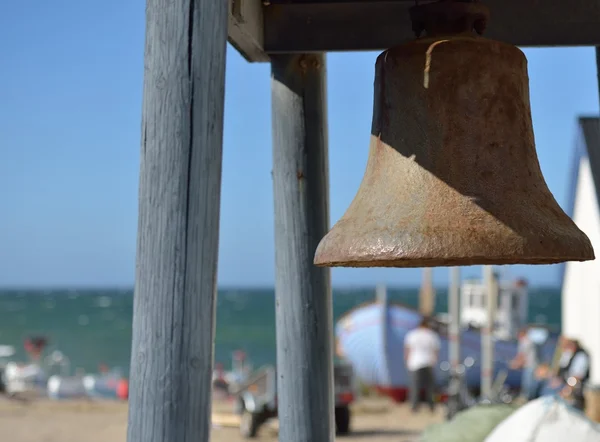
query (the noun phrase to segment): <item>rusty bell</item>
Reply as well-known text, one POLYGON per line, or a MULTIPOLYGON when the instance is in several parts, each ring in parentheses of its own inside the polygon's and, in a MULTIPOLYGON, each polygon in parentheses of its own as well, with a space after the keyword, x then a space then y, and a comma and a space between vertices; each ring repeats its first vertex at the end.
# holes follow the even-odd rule
POLYGON ((594 252, 588 238, 561 209, 545 183, 536 154, 530 107, 526 57, 516 46, 469 35, 423 38, 383 52, 376 61, 373 121, 367 169, 357 194, 345 214, 319 244, 314 261, 319 266, 372 267, 416 267, 514 264, 546 264, 594 259, 594 252))

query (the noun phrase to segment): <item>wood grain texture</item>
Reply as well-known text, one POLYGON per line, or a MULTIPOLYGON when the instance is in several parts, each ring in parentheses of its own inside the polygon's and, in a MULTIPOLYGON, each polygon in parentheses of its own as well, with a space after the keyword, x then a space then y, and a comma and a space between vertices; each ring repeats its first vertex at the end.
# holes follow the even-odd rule
POLYGON ((208 0, 147 0, 145 64, 136 278, 134 304, 128 442, 192 442, 207 441, 209 437, 211 406, 211 393, 221 177, 226 40, 227 36, 227 2, 208 0))
POLYGON ((317 245, 329 228, 329 206, 325 56, 320 54, 305 56, 280 55, 272 57, 273 177, 275 208, 277 369, 280 427, 279 438, 280 442, 328 442, 334 439, 333 367, 332 362, 333 332, 330 269, 314 267, 313 258, 317 245))

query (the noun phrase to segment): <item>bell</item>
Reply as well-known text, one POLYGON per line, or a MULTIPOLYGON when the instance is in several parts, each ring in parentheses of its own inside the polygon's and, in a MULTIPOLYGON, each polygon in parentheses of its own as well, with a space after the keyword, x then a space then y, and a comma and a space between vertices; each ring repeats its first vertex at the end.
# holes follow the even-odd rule
POLYGON ((372 267, 417 267, 514 264, 546 264, 594 259, 594 251, 588 238, 561 209, 545 183, 536 154, 529 99, 529 89, 526 57, 517 47, 468 33, 431 35, 385 51, 377 58, 376 67, 372 131, 367 169, 357 194, 347 211, 320 243, 316 251, 314 262, 319 266, 372 267))

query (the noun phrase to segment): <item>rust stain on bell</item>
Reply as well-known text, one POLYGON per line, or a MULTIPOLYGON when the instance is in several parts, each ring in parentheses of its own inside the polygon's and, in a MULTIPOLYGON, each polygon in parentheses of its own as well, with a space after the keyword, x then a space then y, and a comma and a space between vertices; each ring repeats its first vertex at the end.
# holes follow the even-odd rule
POLYGON ((417 267, 489 264, 544 264, 595 259, 590 240, 560 208, 544 181, 536 153, 531 116, 526 58, 519 49, 511 45, 471 35, 422 38, 381 53, 376 63, 374 109, 371 140, 367 169, 358 192, 346 213, 322 240, 316 251, 315 264, 323 266, 374 267, 417 267))

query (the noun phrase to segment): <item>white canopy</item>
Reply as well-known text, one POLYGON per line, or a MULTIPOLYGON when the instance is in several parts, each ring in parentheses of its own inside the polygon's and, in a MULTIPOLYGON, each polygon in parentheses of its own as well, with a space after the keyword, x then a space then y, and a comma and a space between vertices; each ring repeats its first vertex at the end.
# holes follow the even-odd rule
POLYGON ((600 426, 589 419, 582 413, 574 409, 558 398, 550 397, 543 397, 528 403, 512 414, 498 425, 490 435, 483 442, 596 442, 600 441, 600 426))

